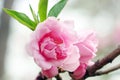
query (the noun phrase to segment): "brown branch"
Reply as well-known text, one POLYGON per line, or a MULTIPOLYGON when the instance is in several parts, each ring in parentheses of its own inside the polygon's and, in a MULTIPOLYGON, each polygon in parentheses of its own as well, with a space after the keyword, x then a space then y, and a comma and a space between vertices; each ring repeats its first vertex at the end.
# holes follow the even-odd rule
POLYGON ((58 74, 59 75, 55 76, 56 80, 62 80, 61 76, 58 74))
POLYGON ((119 47, 105 57, 103 59, 96 61, 94 65, 89 67, 88 66, 87 72, 85 76, 85 78, 92 76, 93 76, 97 75, 95 74, 97 70, 101 69, 101 68, 107 64, 112 62, 119 54, 120 56, 120 45, 119 47))
POLYGON ((115 66, 103 71, 98 71, 94 74, 97 76, 100 75, 107 74, 116 70, 120 69, 120 64, 119 64, 115 66))
POLYGON ((40 72, 36 79, 34 80, 46 80, 48 79, 44 76, 43 76, 41 72, 40 72))

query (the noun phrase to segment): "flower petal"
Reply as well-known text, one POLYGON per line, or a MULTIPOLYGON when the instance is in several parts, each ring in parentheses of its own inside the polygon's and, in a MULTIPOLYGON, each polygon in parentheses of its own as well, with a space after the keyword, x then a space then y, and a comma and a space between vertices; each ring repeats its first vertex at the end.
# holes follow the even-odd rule
POLYGON ((79 59, 80 57, 79 50, 76 46, 72 46, 69 50, 68 53, 70 53, 67 58, 64 62, 62 66, 60 67, 71 72, 77 69, 80 64, 79 59))
POLYGON ((58 74, 58 70, 57 67, 52 66, 49 70, 42 70, 42 74, 46 76, 47 78, 51 78, 57 75, 58 74))
POLYGON ((43 56, 38 53, 37 53, 33 55, 35 62, 44 70, 50 69, 52 66, 49 62, 47 62, 43 56))
POLYGON ((86 72, 86 65, 82 63, 81 63, 79 67, 75 70, 71 76, 74 78, 75 78, 75 80, 81 79, 85 74, 86 72))
POLYGON ((44 27, 45 24, 41 23, 39 23, 36 29, 33 33, 31 37, 33 37, 31 38, 39 41, 44 35, 50 32, 49 28, 48 27, 44 27))
POLYGON ((88 48, 83 44, 77 44, 78 47, 80 52, 81 58, 80 56, 80 61, 86 63, 90 60, 95 56, 95 53, 88 48))

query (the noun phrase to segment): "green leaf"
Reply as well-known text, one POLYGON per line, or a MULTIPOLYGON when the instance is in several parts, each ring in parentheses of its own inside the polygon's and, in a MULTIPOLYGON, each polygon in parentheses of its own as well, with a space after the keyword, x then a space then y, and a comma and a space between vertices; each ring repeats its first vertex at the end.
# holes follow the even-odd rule
POLYGON ((38 8, 38 12, 40 19, 41 22, 45 20, 47 16, 47 10, 48 0, 40 0, 39 3, 38 8))
POLYGON ((34 30, 35 29, 37 24, 29 18, 26 14, 12 10, 5 8, 2 9, 9 15, 18 21, 22 24, 26 26, 32 30, 34 30))
POLYGON ((48 14, 48 17, 51 16, 57 17, 62 10, 66 4, 68 0, 61 0, 51 8, 48 14))
POLYGON ((32 8, 30 4, 29 3, 29 7, 33 17, 35 22, 38 24, 39 22, 38 16, 36 15, 32 8))

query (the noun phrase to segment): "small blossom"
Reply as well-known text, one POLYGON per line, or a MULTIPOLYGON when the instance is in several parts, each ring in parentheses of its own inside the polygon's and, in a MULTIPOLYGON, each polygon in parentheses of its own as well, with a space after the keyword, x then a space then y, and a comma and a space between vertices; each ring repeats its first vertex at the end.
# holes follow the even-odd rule
POLYGON ((75 70, 71 76, 76 79, 76 80, 81 78, 85 75, 87 67, 88 66, 90 66, 94 64, 91 60, 91 59, 95 57, 96 54, 95 54, 97 50, 97 48, 96 48, 98 44, 98 40, 96 39, 95 32, 91 31, 83 31, 85 32, 81 32, 78 37, 79 37, 79 41, 76 45, 78 46, 80 52, 80 56, 81 55, 79 60, 80 62, 80 63, 79 67, 75 70))

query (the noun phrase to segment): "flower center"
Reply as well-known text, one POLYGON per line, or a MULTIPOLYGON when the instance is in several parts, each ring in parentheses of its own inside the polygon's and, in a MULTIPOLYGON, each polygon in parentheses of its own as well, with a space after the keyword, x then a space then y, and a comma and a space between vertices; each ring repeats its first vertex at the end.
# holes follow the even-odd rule
POLYGON ((57 36, 51 34, 53 33, 48 33, 50 34, 45 35, 40 43, 40 54, 44 56, 46 60, 58 60, 65 59, 67 57, 66 50, 63 43, 62 39, 57 36))

